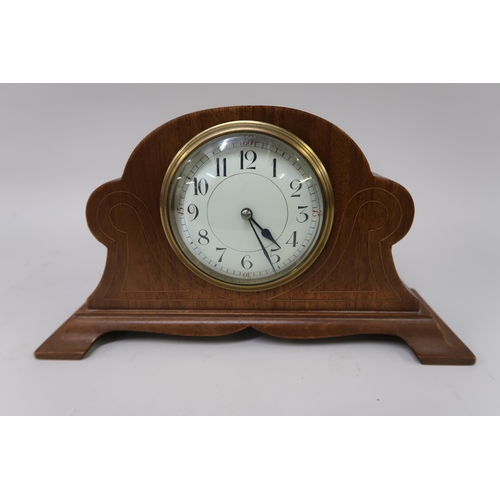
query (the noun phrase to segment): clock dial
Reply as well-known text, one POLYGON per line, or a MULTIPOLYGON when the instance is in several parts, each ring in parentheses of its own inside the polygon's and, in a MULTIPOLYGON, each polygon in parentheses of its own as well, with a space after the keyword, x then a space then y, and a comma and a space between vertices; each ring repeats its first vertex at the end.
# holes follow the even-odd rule
POLYGON ((313 263, 326 242, 333 222, 333 196, 330 182, 323 166, 317 156, 297 137, 282 129, 265 123, 244 121, 227 123, 207 130, 190 141, 175 157, 166 174, 162 188, 161 211, 164 229, 173 248, 189 268, 205 279, 222 287, 251 291, 275 287, 297 276, 313 263))

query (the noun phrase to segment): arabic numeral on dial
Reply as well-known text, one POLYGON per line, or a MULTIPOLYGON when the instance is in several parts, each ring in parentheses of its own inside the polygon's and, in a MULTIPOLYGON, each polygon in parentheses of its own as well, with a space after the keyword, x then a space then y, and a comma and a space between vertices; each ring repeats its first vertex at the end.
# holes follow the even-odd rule
POLYGON ((245 152, 244 151, 240 151, 240 168, 241 170, 246 169, 256 169, 256 166, 252 166, 254 162, 255 162, 257 158, 257 154, 252 150, 249 150, 245 152), (245 161, 250 163, 249 164, 245 166, 245 161))
POLYGON ((198 239, 198 243, 201 245, 208 245, 210 241, 208 237, 208 231, 204 229, 200 229, 198 233, 199 237, 198 239))
POLYGON ((307 210, 308 206, 299 206, 298 208, 299 212, 299 216, 297 217, 296 218, 297 222, 301 223, 305 223, 309 218, 309 215, 306 213, 304 212, 307 210))
POLYGON ((291 196, 292 197, 299 197, 302 195, 299 193, 303 186, 302 182, 298 179, 294 179, 294 180, 290 182, 290 188, 295 191, 294 192, 291 196))
POLYGON ((289 244, 296 248, 297 244, 297 231, 293 231, 293 232, 291 236, 286 242, 286 244, 289 244))
POLYGON ((271 249, 270 252, 270 257, 273 264, 275 264, 279 263, 281 259, 279 255, 277 254, 273 254, 273 252, 275 252, 279 250, 280 249, 271 249))
POLYGON ((241 263, 242 267, 247 270, 251 269, 253 266, 253 264, 250 259, 251 257, 251 256, 247 254, 242 258, 241 263))
POLYGON ((225 177, 227 176, 227 169, 226 162, 226 158, 223 158, 222 161, 222 175, 221 173, 221 163, 219 158, 217 158, 216 161, 216 176, 218 177, 222 176, 221 175, 225 177))
POLYGON ((189 220, 193 221, 197 218, 199 214, 199 210, 197 206, 194 204, 190 204, 187 208, 187 212, 191 215, 195 216, 191 219, 189 220))
POLYGON ((197 194, 203 195, 203 196, 207 194, 209 186, 207 180, 203 178, 199 180, 195 177, 194 180, 194 195, 199 195, 197 194))
POLYGON ((220 257, 217 262, 220 263, 221 263, 225 252, 226 252, 227 248, 216 247, 216 251, 220 251, 222 252, 220 256, 220 257))

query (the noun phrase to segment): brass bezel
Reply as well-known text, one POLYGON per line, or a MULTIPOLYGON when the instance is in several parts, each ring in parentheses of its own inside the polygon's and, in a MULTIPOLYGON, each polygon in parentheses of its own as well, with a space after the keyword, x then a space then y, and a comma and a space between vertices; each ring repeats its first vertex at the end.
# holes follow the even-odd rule
POLYGON ((185 266, 201 278, 212 284, 225 289, 247 292, 261 291, 275 288, 291 281, 305 272, 316 260, 326 244, 331 232, 334 216, 334 201, 333 190, 329 176, 322 162, 310 147, 302 140, 290 132, 278 126, 258 121, 243 120, 223 123, 205 130, 194 137, 185 144, 174 157, 165 174, 160 193, 160 214, 163 227, 169 244, 185 266), (200 267, 196 266, 184 252, 176 237, 176 229, 171 228, 169 212, 175 209, 174 200, 169 200, 172 183, 176 179, 178 171, 188 156, 195 150, 207 142, 217 137, 229 133, 258 133, 268 135, 286 143, 300 153, 307 162, 317 176, 323 197, 323 221, 319 236, 314 246, 307 257, 296 267, 286 274, 274 280, 263 283, 251 284, 238 284, 224 281, 223 276, 217 278, 208 274, 200 267))

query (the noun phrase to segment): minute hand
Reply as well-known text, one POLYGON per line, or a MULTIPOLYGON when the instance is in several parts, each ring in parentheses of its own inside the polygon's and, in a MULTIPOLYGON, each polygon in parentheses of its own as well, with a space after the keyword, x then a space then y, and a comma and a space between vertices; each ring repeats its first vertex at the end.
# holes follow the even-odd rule
POLYGON ((261 235, 271 241, 280 249, 281 249, 281 247, 276 241, 271 234, 271 232, 267 229, 262 228, 251 216, 250 221, 253 222, 261 231, 261 235))

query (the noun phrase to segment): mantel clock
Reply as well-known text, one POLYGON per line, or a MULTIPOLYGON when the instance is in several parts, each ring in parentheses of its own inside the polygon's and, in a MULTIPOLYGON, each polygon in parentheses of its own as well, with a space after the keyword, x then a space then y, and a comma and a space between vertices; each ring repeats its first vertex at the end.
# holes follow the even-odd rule
POLYGON ((269 335, 292 339, 309 339, 365 334, 384 334, 396 336, 406 341, 423 364, 473 364, 476 358, 415 291, 406 287, 396 272, 390 248, 409 231, 415 210, 409 193, 397 183, 373 174, 362 152, 350 137, 330 122, 302 111, 272 106, 239 106, 206 110, 182 116, 163 125, 146 137, 132 153, 121 179, 104 184, 91 195, 86 209, 90 231, 109 249, 102 279, 86 303, 40 346, 34 355, 47 359, 81 359, 99 336, 112 331, 131 331, 200 336, 227 335, 250 327, 269 335))

